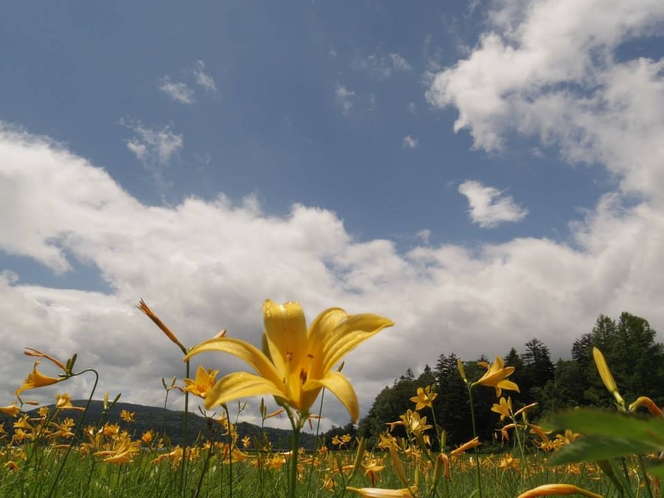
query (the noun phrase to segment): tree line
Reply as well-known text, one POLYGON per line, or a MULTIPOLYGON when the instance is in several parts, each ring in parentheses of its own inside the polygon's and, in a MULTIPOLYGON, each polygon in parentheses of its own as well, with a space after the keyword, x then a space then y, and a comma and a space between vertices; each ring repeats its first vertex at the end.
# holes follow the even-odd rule
MULTIPOLYGON (((512 366, 516 369, 509 379, 517 383, 521 392, 504 392, 503 397, 511 396, 515 409, 536 402, 538 406, 529 412, 531 422, 551 412, 577 406, 609 407, 613 405, 613 397, 608 393, 599 376, 593 358, 592 350, 595 346, 603 352, 623 397, 628 403, 643 395, 647 395, 660 405, 664 402, 664 345, 656 341, 656 332, 644 318, 623 311, 617 321, 601 314, 591 331, 576 339, 571 347, 571 359, 553 362, 548 347, 535 337, 524 344, 522 353, 513 346, 503 357, 506 366, 512 366)), ((457 355, 453 352, 440 355, 434 369, 427 365, 422 373, 417 375, 410 369, 379 393, 367 415, 361 420, 356 432, 358 436, 366 438, 369 445, 375 444, 390 422, 398 421, 400 415, 413 408, 412 398, 419 387, 434 385, 438 394, 432 409, 420 411, 420 416, 427 416, 427 423, 437 422, 446 432, 446 445, 458 445, 473 438, 468 394, 457 368, 457 355)), ((499 417, 489 409, 497 400, 493 389, 480 387, 473 390, 478 434, 486 444, 496 439, 499 417)), ((462 362, 468 379, 477 379, 487 371, 478 362, 492 363, 494 359, 482 355, 476 360, 462 362)), ((396 426, 393 435, 402 436, 403 427, 396 426)))

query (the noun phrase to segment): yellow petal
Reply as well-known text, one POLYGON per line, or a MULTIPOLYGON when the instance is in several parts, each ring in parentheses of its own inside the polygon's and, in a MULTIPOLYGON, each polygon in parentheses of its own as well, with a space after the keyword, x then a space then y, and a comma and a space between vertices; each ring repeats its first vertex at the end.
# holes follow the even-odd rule
POLYGON ((417 489, 414 485, 409 491, 407 488, 394 490, 390 489, 372 488, 362 488, 346 487, 346 491, 351 491, 358 494, 362 497, 367 498, 396 497, 409 498, 416 495, 417 489))
MULTIPOLYGON (((305 384, 304 389, 306 394, 313 388, 325 387, 335 395, 348 411, 354 423, 356 423, 359 417, 359 405, 356 394, 353 387, 345 376, 338 372, 330 372, 327 376, 322 379, 313 379, 305 384)), ((313 404, 314 399, 310 404, 313 404)))
POLYGON ((496 385, 502 389, 509 390, 513 390, 519 392, 520 392, 519 388, 517 384, 511 381, 507 380, 503 380, 496 385))
POLYGON ((238 339, 222 337, 205 341, 192 349, 184 358, 184 361, 188 361, 192 357, 203 352, 223 352, 231 354, 243 360, 253 367, 259 375, 263 377, 270 382, 277 384, 282 383, 283 380, 270 361, 262 352, 252 345, 238 339))
POLYGON ((520 494, 518 498, 531 498, 554 495, 566 495, 579 494, 591 498, 603 498, 602 496, 570 484, 545 484, 520 494))
MULTIPOLYGON (((314 323, 320 323, 320 327, 327 327, 319 331, 323 339, 323 373, 330 371, 341 358, 360 344, 385 328, 395 324, 390 320, 374 314, 360 314, 356 315, 347 315, 345 319, 338 320, 335 325, 334 320, 329 320, 324 317, 314 323), (334 325, 332 328, 326 328, 334 325)), ((340 317, 339 310, 333 309, 335 319, 340 317)), ((312 325, 312 334, 315 333, 315 325, 312 325)))
POLYGON ((270 395, 281 397, 285 394, 280 388, 280 386, 262 377, 252 374, 244 372, 236 372, 228 375, 219 380, 210 390, 205 399, 205 408, 210 409, 214 406, 223 404, 237 399, 262 395, 270 395))
POLYGON ((265 337, 270 357, 276 368, 283 375, 294 372, 299 376, 300 367, 304 365, 305 357, 308 353, 306 341, 307 333, 306 322, 303 309, 298 302, 290 302, 279 305, 270 300, 265 300, 263 307, 263 314, 265 330, 265 337))

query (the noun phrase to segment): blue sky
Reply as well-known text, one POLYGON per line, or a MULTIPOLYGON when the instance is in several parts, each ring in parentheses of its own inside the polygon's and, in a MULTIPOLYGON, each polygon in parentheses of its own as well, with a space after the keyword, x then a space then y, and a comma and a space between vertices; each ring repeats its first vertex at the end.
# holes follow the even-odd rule
MULTIPOLYGON (((503 0, 468 2, 124 2, 6 3, 0 6, 0 82, 0 188, 3 219, 0 229, 0 269, 7 320, 0 328, 5 344, 2 390, 7 400, 31 365, 20 355, 24 346, 37 347, 97 363, 109 379, 105 389, 122 391, 127 401, 159 404, 161 378, 179 374, 178 355, 151 342, 160 339, 131 307, 141 296, 176 329, 186 329, 190 346, 220 329, 258 343, 263 299, 303 301, 311 319, 326 307, 340 305, 352 312, 374 311, 393 318, 397 325, 358 352, 361 365, 347 367, 366 409, 377 392, 408 367, 419 368, 450 352, 470 356, 503 354, 537 335, 550 347, 555 358, 568 354, 573 339, 590 330, 598 315, 629 311, 644 315, 656 329, 664 319, 656 304, 663 288, 657 254, 663 244, 662 209, 664 123, 662 41, 664 9, 658 1, 640 0, 627 6, 608 0, 588 1, 503 0), (392 349, 390 366, 366 351, 392 349)), ((342 410, 332 405, 328 422, 344 423, 342 410)), ((82 395, 86 386, 72 386, 73 393, 82 395)))

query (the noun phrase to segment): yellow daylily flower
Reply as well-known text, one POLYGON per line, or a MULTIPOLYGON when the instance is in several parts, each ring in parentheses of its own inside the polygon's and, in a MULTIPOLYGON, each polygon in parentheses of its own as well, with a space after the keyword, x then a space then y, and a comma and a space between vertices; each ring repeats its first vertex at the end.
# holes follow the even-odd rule
POLYGON ((423 409, 427 407, 432 408, 433 401, 439 396, 434 392, 431 392, 432 386, 431 385, 424 388, 420 387, 417 388, 417 395, 409 399, 416 404, 415 410, 418 411, 423 409))
POLYGON ((479 365, 487 368, 487 372, 477 381, 472 384, 472 386, 479 385, 494 387, 496 391, 496 397, 500 397, 502 389, 520 392, 517 384, 506 379, 515 371, 514 367, 509 366, 505 368, 503 360, 498 354, 494 363, 490 365, 486 362, 478 362, 479 365))
POLYGON ((370 488, 356 488, 348 486, 345 490, 354 492, 364 498, 379 498, 383 497, 410 498, 417 495, 417 487, 413 486, 409 489, 406 488, 393 490, 392 489, 370 488))
POLYGON ((103 457, 103 462, 109 463, 113 463, 118 465, 133 462, 133 456, 139 452, 138 442, 133 442, 128 439, 123 439, 115 449, 106 451, 98 451, 93 455, 103 457))
POLYGON ((379 475, 385 468, 381 459, 370 458, 366 463, 362 463, 365 475, 369 480, 372 487, 374 487, 376 483, 379 479, 379 475))
POLYGON ((15 391, 20 400, 20 395, 23 391, 48 386, 64 380, 64 378, 56 378, 44 375, 37 368, 40 362, 35 360, 33 370, 24 381, 22 386, 15 391))
POLYGON ((603 498, 602 496, 570 484, 545 484, 547 485, 542 485, 527 491, 519 495, 518 498, 534 498, 543 496, 558 495, 570 495, 577 494, 591 498, 603 498))
POLYGON ((501 397, 498 404, 493 404, 490 411, 500 414, 500 419, 501 421, 507 418, 511 418, 512 406, 512 401, 510 396, 507 400, 503 397, 501 397))
POLYGON ((386 423, 389 427, 390 432, 393 431, 395 426, 402 425, 405 427, 407 432, 419 436, 423 434, 427 430, 432 428, 433 426, 426 423, 427 421, 427 416, 421 417, 417 411, 408 410, 405 414, 400 415, 400 421, 386 423))
POLYGON ((372 314, 350 315, 340 308, 330 308, 321 313, 307 330, 303 309, 298 302, 290 302, 280 306, 269 299, 262 305, 265 330, 263 334, 263 352, 247 342, 238 339, 223 337, 208 340, 195 347, 183 358, 187 362, 192 356, 209 351, 225 352, 241 358, 254 368, 258 375, 245 372, 235 372, 224 377, 214 385, 205 398, 205 405, 207 409, 239 398, 272 394, 280 405, 286 404, 299 412, 302 420, 306 419, 310 408, 323 388, 328 389, 340 400, 355 422, 359 417, 359 408, 356 394, 348 379, 339 372, 332 370, 342 357, 358 345, 384 328, 394 325, 391 320, 372 314))
POLYGON ((184 378, 185 385, 184 390, 202 398, 205 398, 207 394, 215 384, 219 370, 206 369, 202 366, 198 366, 195 378, 196 379, 184 378))
POLYGON ((124 421, 128 423, 130 423, 134 421, 135 416, 135 412, 131 412, 127 410, 122 410, 120 414, 120 418, 124 421))
POLYGON ((17 403, 12 403, 11 405, 0 407, 0 413, 2 413, 8 415, 12 417, 16 417, 21 411, 19 407, 15 404, 17 403))
POLYGON ((56 409, 68 409, 78 411, 83 411, 86 409, 83 407, 77 407, 72 404, 71 396, 67 393, 61 394, 55 394, 56 402, 56 406, 55 404, 56 409))

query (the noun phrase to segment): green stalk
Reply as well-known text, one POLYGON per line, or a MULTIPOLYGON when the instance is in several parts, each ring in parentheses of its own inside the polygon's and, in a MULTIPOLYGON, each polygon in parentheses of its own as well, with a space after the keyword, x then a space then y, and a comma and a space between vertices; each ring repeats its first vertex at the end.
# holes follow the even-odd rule
POLYGON ((638 460, 640 469, 642 473, 644 481, 644 485, 647 490, 649 498, 654 498, 652 489, 649 480, 646 470, 645 464, 644 460, 643 455, 638 455, 638 460))
POLYGON ((214 445, 210 441, 210 446, 204 462, 204 465, 194 494, 194 498, 199 498, 201 490, 203 484, 204 478, 209 467, 210 460, 213 453, 213 449, 214 445))
MULTIPOLYGON (((479 498, 482 498, 481 473, 479 460, 479 456, 477 447, 475 446, 474 451, 476 463, 476 489, 477 489, 479 498)), ((467 388, 469 396, 473 434, 473 438, 477 437, 476 425, 474 409, 474 405, 472 393, 472 387, 470 384, 466 383, 467 388)))
MULTIPOLYGON (((184 410, 183 433, 183 443, 182 441, 183 455, 181 464, 180 489, 180 494, 183 498, 185 497, 186 475, 187 453, 187 444, 188 422, 189 391, 185 391, 185 405, 184 410)), ((185 377, 189 379, 190 371, 190 363, 187 359, 186 364, 186 372, 185 377)), ((186 356, 186 348, 182 348, 186 356)))
MULTIPOLYGON (((318 447, 319 436, 320 432, 320 428, 323 406, 324 401, 325 389, 322 389, 317 422, 314 442, 313 453, 314 458, 316 458, 318 447)), ((313 474, 314 465, 311 465, 309 471, 307 481, 307 492, 308 494, 311 486, 311 482, 313 474)))
POLYGON ((72 374, 71 377, 75 377, 84 373, 91 372, 95 374, 95 381, 92 390, 78 424, 71 443, 68 447, 54 479, 53 483, 47 496, 49 498, 53 495, 60 475, 62 471, 73 446, 80 434, 83 426, 83 421, 90 405, 98 384, 99 376, 98 372, 93 369, 86 369, 76 374, 72 374))
POLYGON ((230 418, 230 414, 226 404, 222 405, 224 409, 228 426, 229 450, 229 487, 230 497, 234 496, 233 495, 233 464, 232 460, 233 440, 230 418))
POLYGON ((299 449, 299 437, 302 424, 302 414, 298 414, 298 420, 296 421, 293 413, 291 412, 290 407, 286 406, 285 408, 292 426, 293 432, 293 437, 291 461, 289 481, 289 489, 288 494, 289 498, 296 498, 297 472, 297 468, 299 449))

